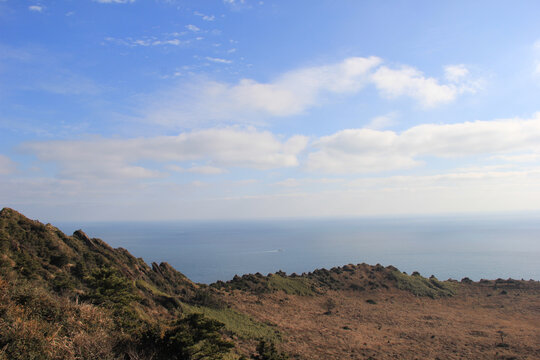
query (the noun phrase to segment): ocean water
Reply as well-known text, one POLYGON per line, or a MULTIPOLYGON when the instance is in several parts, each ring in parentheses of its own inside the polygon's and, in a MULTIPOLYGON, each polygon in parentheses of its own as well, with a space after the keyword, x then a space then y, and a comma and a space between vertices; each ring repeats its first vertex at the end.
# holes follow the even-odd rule
POLYGON ((540 280, 540 215, 532 216, 513 215, 509 216, 379 218, 241 221, 118 222, 64 223, 58 226, 68 234, 81 227, 90 237, 101 238, 112 246, 125 248, 148 263, 166 261, 194 281, 204 283, 231 279, 234 275, 259 272, 264 274, 280 270, 299 273, 351 263, 393 265, 405 272, 419 271, 424 276, 434 275, 440 279, 460 279, 467 276, 474 280, 504 278, 540 280))

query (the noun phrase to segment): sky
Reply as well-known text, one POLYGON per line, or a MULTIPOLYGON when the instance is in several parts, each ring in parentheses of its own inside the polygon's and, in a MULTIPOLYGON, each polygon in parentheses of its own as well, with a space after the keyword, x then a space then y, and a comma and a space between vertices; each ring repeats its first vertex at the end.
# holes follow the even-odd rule
POLYGON ((540 210, 540 3, 536 1, 399 1, 105 0, 0 0, 0 207, 9 207, 45 221, 228 219, 454 214, 540 210))

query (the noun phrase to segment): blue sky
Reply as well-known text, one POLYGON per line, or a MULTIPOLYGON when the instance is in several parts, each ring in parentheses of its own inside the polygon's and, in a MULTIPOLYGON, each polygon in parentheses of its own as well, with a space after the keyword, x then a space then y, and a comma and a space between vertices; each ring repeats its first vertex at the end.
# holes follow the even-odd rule
POLYGON ((535 1, 413 1, 242 1, 106 0, 52 1, 0 0, 0 203, 44 220, 140 220, 344 216, 458 213, 540 210, 540 4, 535 1))

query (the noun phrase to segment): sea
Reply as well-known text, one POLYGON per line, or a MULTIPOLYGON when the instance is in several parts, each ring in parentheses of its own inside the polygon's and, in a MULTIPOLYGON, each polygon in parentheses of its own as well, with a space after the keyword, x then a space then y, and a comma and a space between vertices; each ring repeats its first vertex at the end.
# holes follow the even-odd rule
POLYGON ((121 247, 148 262, 167 262, 194 281, 207 284, 220 280, 230 280, 236 275, 258 272, 264 274, 280 271, 299 274, 317 269, 360 263, 390 265, 408 273, 418 270, 424 277, 433 275, 442 280, 468 277, 474 280, 505 278, 540 280, 540 214, 509 214, 504 215, 400 217, 369 217, 361 218, 222 221, 112 222, 94 222, 60 223, 60 229, 69 234, 80 228, 91 237, 100 238, 114 247, 121 247))

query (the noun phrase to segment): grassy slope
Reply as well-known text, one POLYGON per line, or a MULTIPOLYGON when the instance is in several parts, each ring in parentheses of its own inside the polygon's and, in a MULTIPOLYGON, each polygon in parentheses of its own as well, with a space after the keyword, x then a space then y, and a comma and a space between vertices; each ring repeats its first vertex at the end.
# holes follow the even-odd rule
POLYGON ((454 296, 459 289, 460 284, 452 281, 440 281, 434 278, 424 278, 418 274, 410 275, 402 273, 392 266, 384 267, 380 265, 372 266, 364 264, 354 265, 350 264, 342 267, 336 267, 329 270, 321 269, 305 274, 288 276, 282 272, 265 276, 258 274, 250 274, 236 277, 230 281, 212 284, 214 288, 229 290, 241 290, 256 294, 269 293, 281 291, 290 295, 311 296, 333 290, 351 290, 360 292, 377 289, 395 288, 409 292, 417 296, 426 296, 432 298, 454 296))
POLYGON ((91 239, 81 231, 77 231, 71 236, 67 236, 52 225, 46 225, 27 218, 11 209, 3 209, 0 213, 0 284, 4 290, 0 318, 0 358, 18 358, 13 354, 20 354, 21 358, 96 358, 93 348, 103 348, 109 355, 100 354, 101 358, 125 356, 117 352, 136 351, 120 344, 139 339, 141 333, 146 327, 164 326, 175 319, 184 317, 186 309, 194 309, 224 323, 227 327, 224 334, 237 335, 253 339, 261 337, 275 338, 275 332, 244 315, 225 308, 216 291, 192 282, 166 263, 147 265, 143 260, 134 257, 124 249, 114 249, 99 239, 91 239), (68 339, 84 339, 84 346, 68 339), (94 313, 97 323, 90 321, 89 312, 94 313), (59 351, 64 351, 66 355, 58 356, 59 351), (98 338, 106 342, 100 344, 98 338))

